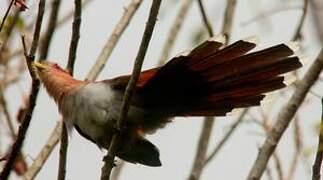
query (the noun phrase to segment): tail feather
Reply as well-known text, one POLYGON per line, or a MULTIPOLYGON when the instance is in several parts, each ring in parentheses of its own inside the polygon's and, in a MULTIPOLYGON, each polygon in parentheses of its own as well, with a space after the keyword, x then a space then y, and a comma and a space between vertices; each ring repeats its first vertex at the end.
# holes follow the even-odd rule
MULTIPOLYGON (((198 56, 194 56, 192 55, 190 56, 195 57, 197 58, 192 58, 186 63, 192 70, 196 71, 200 70, 204 70, 209 67, 231 60, 234 58, 239 57, 245 54, 257 46, 254 43, 242 40, 240 40, 230 45, 219 51, 214 52, 210 55, 202 58, 198 56)), ((194 49, 191 54, 194 54, 194 49)))
POLYGON ((262 50, 251 53, 247 53, 257 45, 255 43, 241 40, 226 47, 222 48, 222 42, 207 41, 193 50, 189 55, 177 57, 171 60, 164 66, 159 69, 138 91, 139 95, 144 99, 145 105, 149 108, 164 112, 169 115, 176 116, 215 116, 224 115, 229 112, 234 108, 246 107, 259 105, 265 93, 285 87, 284 80, 282 74, 298 69, 302 66, 298 57, 292 55, 295 53, 288 46, 281 44, 262 50))

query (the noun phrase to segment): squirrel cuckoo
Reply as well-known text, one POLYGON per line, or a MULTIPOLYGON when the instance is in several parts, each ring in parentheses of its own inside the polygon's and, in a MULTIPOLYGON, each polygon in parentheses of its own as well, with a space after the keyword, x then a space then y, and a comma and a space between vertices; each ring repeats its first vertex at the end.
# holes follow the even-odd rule
MULTIPOLYGON (((125 123, 126 127, 122 134, 122 141, 117 152, 117 156, 126 161, 151 166, 161 166, 158 148, 145 138, 145 134, 153 133, 158 129, 164 127, 174 116, 223 116, 233 109, 260 105, 260 101, 265 97, 265 93, 285 87, 283 74, 297 69, 302 66, 299 59, 287 45, 281 44, 258 51, 249 53, 257 45, 253 42, 245 40, 240 40, 226 47, 218 38, 211 38, 195 48, 185 55, 178 55, 163 66, 143 71, 140 76, 129 110, 125 123)), ((96 144, 100 147, 108 149, 120 111, 124 94, 130 75, 95 82, 76 80, 66 71, 56 64, 44 61, 45 62, 35 62, 33 65, 41 81, 44 85, 48 93, 56 102, 68 128, 74 127, 82 136, 96 144)))

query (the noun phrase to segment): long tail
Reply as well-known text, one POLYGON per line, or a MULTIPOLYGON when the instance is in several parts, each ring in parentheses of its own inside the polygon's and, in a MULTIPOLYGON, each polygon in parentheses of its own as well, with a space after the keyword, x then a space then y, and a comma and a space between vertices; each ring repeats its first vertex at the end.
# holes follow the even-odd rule
POLYGON ((293 50, 283 43, 269 48, 251 53, 247 53, 254 48, 257 44, 245 40, 241 40, 223 48, 223 43, 219 42, 214 39, 210 39, 191 51, 188 55, 183 55, 176 57, 171 60, 164 66, 158 69, 156 73, 138 90, 140 95, 145 99, 146 106, 170 115, 171 116, 221 116, 229 112, 234 108, 246 107, 259 105, 261 100, 265 97, 264 93, 276 90, 284 87, 284 77, 279 75, 298 69, 302 66, 298 57, 294 56, 293 50))

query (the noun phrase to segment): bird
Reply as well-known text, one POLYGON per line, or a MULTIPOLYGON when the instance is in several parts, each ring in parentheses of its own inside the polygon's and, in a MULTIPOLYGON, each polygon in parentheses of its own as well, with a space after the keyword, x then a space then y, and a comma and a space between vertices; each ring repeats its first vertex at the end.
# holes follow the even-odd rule
MULTIPOLYGON (((303 66, 299 58, 291 47, 282 43, 262 50, 252 51, 256 46, 256 42, 252 38, 239 40, 229 45, 225 45, 222 36, 216 36, 206 40, 196 47, 186 53, 182 53, 169 60, 165 65, 142 71, 135 87, 135 92, 131 99, 129 110, 122 128, 116 156, 125 161, 136 164, 155 167, 161 166, 159 149, 144 136, 154 133, 159 129, 171 122, 174 117, 207 116, 224 116, 236 108, 244 108, 254 106, 258 106, 268 93, 285 87, 284 74, 296 70, 303 66)), ((33 66, 34 70, 50 96, 54 99, 69 131, 74 128, 80 135, 96 144, 100 148, 108 149, 113 135, 116 131, 116 124, 119 118, 126 87, 132 75, 125 75, 100 81, 78 80, 72 77, 68 71, 63 69, 56 63, 45 61, 34 61, 33 66)))

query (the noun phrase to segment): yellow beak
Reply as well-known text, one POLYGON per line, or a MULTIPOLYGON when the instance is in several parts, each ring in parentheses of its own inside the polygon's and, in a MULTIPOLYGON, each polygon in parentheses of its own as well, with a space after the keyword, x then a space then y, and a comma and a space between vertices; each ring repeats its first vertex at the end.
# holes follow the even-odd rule
POLYGON ((47 67, 47 66, 41 63, 37 62, 33 62, 33 66, 37 69, 41 69, 40 70, 42 69, 46 69, 47 67))

